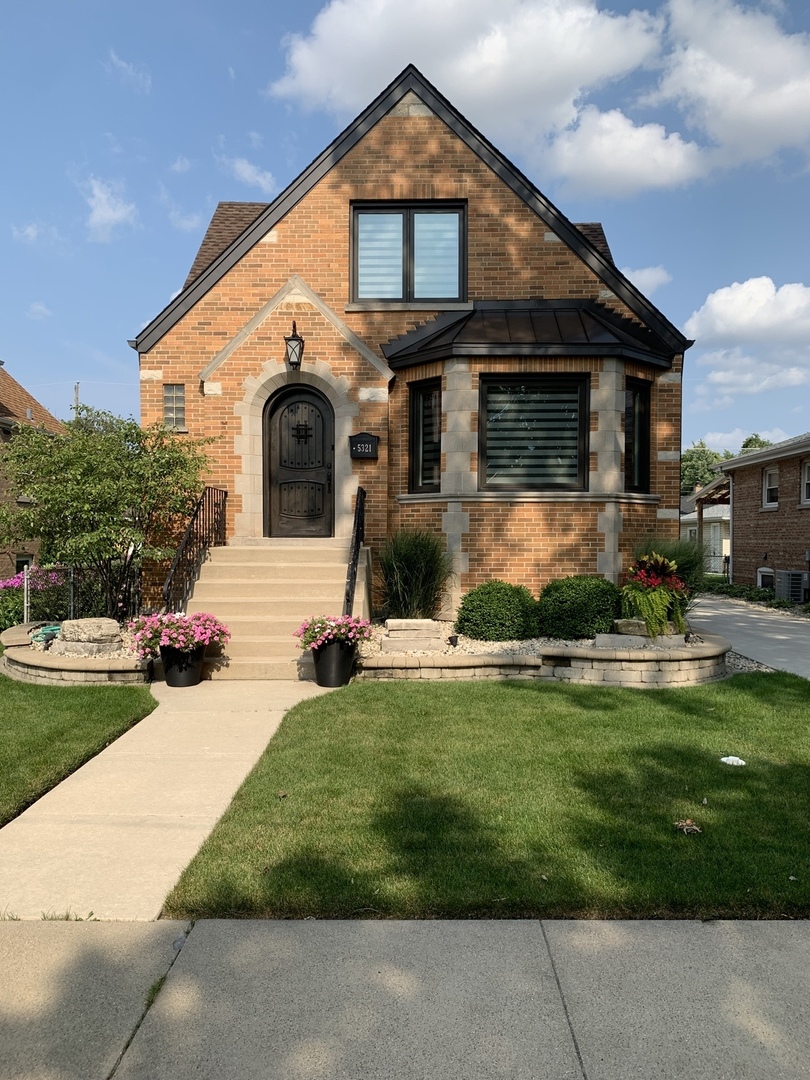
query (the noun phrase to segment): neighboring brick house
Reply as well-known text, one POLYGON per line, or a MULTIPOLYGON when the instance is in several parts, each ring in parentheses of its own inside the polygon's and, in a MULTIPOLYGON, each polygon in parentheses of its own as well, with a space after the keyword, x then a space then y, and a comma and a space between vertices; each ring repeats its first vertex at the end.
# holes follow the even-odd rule
MULTIPOLYGON (((41 427, 55 433, 63 430, 62 424, 7 372, 0 361, 0 443, 7 443, 13 438, 15 430, 19 425, 41 427)), ((17 546, 0 549, 0 579, 5 579, 35 561, 39 548, 37 541, 22 541, 17 546)), ((0 476, 0 499, 7 499, 5 483, 0 476)))
POLYGON ((777 595, 800 601, 810 601, 810 432, 759 450, 751 451, 722 463, 722 470, 731 480, 731 580, 738 584, 754 584, 777 588, 777 595))
POLYGON ((678 536, 682 360, 690 343, 615 266, 600 224, 573 225, 414 68, 409 66, 273 203, 220 203, 182 291, 131 343, 139 352, 143 424, 164 420, 182 432, 216 438, 212 482, 229 489, 228 534, 230 539, 350 537, 357 485, 367 489, 366 543, 374 550, 401 527, 427 528, 443 535, 459 572, 453 598, 493 576, 525 584, 536 594, 550 578, 593 572, 618 581, 638 536, 678 536), (285 364, 285 342, 294 324, 306 343, 300 371, 285 364), (368 432, 378 444, 377 458, 350 457, 349 436, 368 432))

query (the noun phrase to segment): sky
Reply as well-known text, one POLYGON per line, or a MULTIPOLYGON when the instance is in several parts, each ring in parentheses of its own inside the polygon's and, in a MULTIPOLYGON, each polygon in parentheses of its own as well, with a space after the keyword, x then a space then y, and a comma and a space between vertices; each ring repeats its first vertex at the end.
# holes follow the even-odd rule
POLYGON ((6 6, 0 25, 0 88, 3 100, 0 247, 0 356, 9 372, 60 419, 70 418, 76 382, 82 404, 138 417, 138 356, 127 344, 180 290, 218 200, 271 201, 408 63, 412 63, 572 221, 602 221, 617 264, 674 324, 695 340, 685 361, 683 446, 702 438, 712 448, 736 450, 752 431, 774 441, 810 431, 810 7, 800 0, 667 0, 635 4, 614 0, 347 0, 279 2, 188 0, 44 0, 6 6))

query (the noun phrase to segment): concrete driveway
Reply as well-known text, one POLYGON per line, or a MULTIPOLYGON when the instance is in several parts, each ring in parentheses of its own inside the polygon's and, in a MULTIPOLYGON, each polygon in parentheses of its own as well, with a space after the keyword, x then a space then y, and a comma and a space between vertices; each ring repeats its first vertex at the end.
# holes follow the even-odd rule
POLYGON ((738 602, 724 597, 700 597, 687 617, 690 624, 698 634, 702 631, 721 635, 729 641, 734 651, 760 663, 810 679, 810 621, 787 613, 738 602))

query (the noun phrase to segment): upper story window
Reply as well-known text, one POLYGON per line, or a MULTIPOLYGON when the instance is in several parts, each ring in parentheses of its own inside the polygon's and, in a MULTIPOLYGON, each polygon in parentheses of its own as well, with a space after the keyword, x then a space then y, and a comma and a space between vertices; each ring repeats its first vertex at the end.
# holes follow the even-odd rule
POLYGON ((186 426, 185 405, 185 384, 163 384, 163 417, 164 425, 169 429, 183 431, 187 430, 186 426))
POLYGON ((479 488, 538 490, 554 489, 587 490, 588 469, 588 377, 584 375, 560 376, 525 375, 516 377, 482 376, 479 412, 479 488))
POLYGON ((626 383, 625 402, 625 491, 648 493, 650 489, 650 382, 629 378, 626 383))
POLYGON ((466 249, 465 208, 463 204, 443 203, 423 203, 407 204, 388 203, 369 205, 355 205, 353 209, 353 242, 352 299, 358 301, 418 302, 463 301, 466 295, 465 253, 466 249))
POLYGON ((777 466, 763 469, 763 486, 762 505, 766 508, 774 508, 778 506, 779 476, 779 471, 777 466))
POLYGON ((441 379, 435 379, 413 384, 409 387, 410 395, 410 468, 409 487, 412 492, 440 491, 441 441, 441 379))
POLYGON ((801 478, 801 486, 800 501, 806 504, 810 504, 810 461, 802 463, 801 478))

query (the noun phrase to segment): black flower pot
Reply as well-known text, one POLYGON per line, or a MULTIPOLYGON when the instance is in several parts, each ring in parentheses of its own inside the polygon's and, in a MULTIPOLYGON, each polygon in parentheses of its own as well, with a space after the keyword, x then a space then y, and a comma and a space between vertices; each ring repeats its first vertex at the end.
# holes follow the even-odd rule
POLYGON ((160 654, 164 670, 166 685, 174 687, 187 687, 197 685, 201 679, 206 647, 203 643, 190 651, 186 651, 170 646, 160 646, 160 654))
POLYGON ((349 684, 352 673, 356 652, 356 644, 352 642, 336 641, 327 644, 318 649, 312 649, 315 671, 315 677, 317 685, 325 687, 336 687, 349 684))

